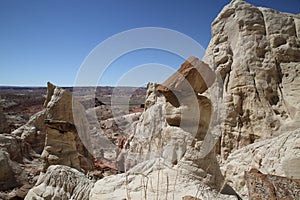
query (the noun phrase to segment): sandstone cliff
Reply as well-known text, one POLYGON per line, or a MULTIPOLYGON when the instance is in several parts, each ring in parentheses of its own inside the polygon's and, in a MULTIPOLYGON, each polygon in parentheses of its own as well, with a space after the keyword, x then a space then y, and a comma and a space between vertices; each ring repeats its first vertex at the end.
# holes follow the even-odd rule
POLYGON ((243 1, 235 0, 228 5, 224 7, 212 24, 212 38, 206 52, 204 59, 213 69, 220 73, 224 84, 223 91, 223 95, 226 111, 226 116, 220 144, 220 152, 224 160, 228 157, 231 152, 256 141, 261 140, 281 134, 284 130, 292 130, 299 126, 299 113, 300 103, 298 95, 300 87, 300 45, 299 34, 300 20, 299 16, 286 13, 282 13, 268 8, 258 8, 243 1))

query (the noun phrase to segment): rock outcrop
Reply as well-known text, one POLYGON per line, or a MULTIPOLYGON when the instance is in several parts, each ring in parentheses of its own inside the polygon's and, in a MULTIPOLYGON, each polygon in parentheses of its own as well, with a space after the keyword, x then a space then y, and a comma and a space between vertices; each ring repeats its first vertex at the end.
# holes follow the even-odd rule
POLYGON ((9 126, 7 122, 6 116, 4 115, 2 106, 0 104, 0 133, 9 133, 10 131, 9 126))
POLYGON ((45 120, 44 124, 46 131, 45 146, 41 156, 43 160, 43 170, 45 171, 50 164, 57 164, 66 165, 80 170, 81 168, 87 171, 93 170, 93 158, 87 148, 87 147, 91 147, 91 143, 89 139, 89 125, 85 116, 85 112, 81 104, 74 99, 72 97, 71 93, 65 90, 48 83, 48 92, 45 104, 45 120), (74 116, 80 117, 80 119, 73 119, 73 112, 78 113, 74 116))
POLYGON ((88 179, 84 174, 73 168, 67 166, 57 165, 53 165, 48 168, 45 174, 41 174, 37 182, 34 187, 30 190, 24 200, 41 199, 59 199, 66 200, 70 199, 77 200, 89 200, 90 191, 94 184, 94 182, 88 179))
MULTIPOLYGON (((199 94, 205 91, 215 81, 215 75, 207 64, 203 63, 194 57, 191 57, 181 65, 180 69, 167 79, 164 83, 160 84, 150 83, 148 87, 145 105, 145 110, 141 117, 139 122, 133 124, 132 129, 130 143, 129 142, 130 153, 137 153, 138 157, 142 156, 141 160, 163 156, 173 164, 178 162, 186 152, 187 148, 199 140, 204 140, 207 131, 210 123, 212 108, 211 103, 209 99, 199 94)), ((136 154, 134 157, 137 158, 136 154)))
POLYGON ((2 150, 0 150, 0 189, 1 191, 10 189, 15 187, 19 185, 15 176, 15 174, 13 170, 10 158, 8 153, 2 150))
POLYGON ((216 72, 220 74, 224 82, 223 97, 225 99, 226 117, 220 144, 220 152, 224 161, 229 156, 231 152, 256 141, 261 140, 281 134, 284 130, 293 130, 299 126, 299 115, 300 103, 298 93, 300 86, 300 55, 299 24, 300 20, 299 16, 286 13, 282 13, 268 8, 258 8, 240 0, 233 0, 229 5, 225 6, 221 12, 212 24, 212 38, 206 52, 204 59, 216 72))
POLYGON ((89 147, 89 138, 88 131, 89 127, 85 116, 85 112, 81 105, 75 100, 73 101, 71 93, 53 85, 48 82, 48 92, 44 106, 44 110, 41 111, 32 116, 26 124, 9 134, 0 133, 0 157, 1 161, 0 172, 0 191, 9 190, 18 187, 22 187, 8 193, 0 194, 0 198, 8 199, 16 197, 24 197, 29 189, 36 181, 41 170, 46 171, 49 166, 53 164, 60 164, 67 165, 86 172, 94 169, 94 158, 85 146, 89 147), (79 113, 80 119, 76 119, 76 124, 73 116, 73 112, 79 113), (42 157, 43 164, 40 163, 42 157))
POLYGON ((220 194, 219 191, 213 189, 194 177, 184 175, 179 168, 172 168, 165 165, 165 161, 162 159, 153 159, 139 164, 129 170, 128 173, 111 176, 106 177, 96 182, 91 191, 90 199, 108 199, 112 200, 127 199, 169 199, 181 200, 185 196, 193 196, 198 197, 201 199, 226 199, 231 200, 238 199, 234 196, 220 194))
POLYGON ((13 131, 12 134, 13 135, 20 137, 23 142, 30 144, 30 146, 36 153, 41 154, 44 148, 45 138, 46 131, 44 123, 45 117, 45 110, 43 110, 33 115, 26 124, 13 131))
POLYGON ((31 182, 31 178, 35 173, 33 169, 27 165, 28 159, 34 160, 29 154, 30 149, 27 144, 22 142, 21 138, 14 136, 10 134, 0 134, 0 157, 1 161, 0 168, 0 191, 12 189, 13 188, 31 182))
POLYGON ((75 100, 73 101, 71 93, 67 91, 48 83, 48 88, 46 100, 44 104, 44 109, 32 116, 26 124, 14 131, 13 131, 11 136, 0 137, 1 141, 1 144, 6 144, 5 149, 10 155, 10 158, 14 161, 18 162, 18 165, 25 169, 24 172, 28 173, 30 177, 28 181, 32 183, 41 170, 46 171, 49 165, 56 164, 68 165, 77 169, 88 171, 93 170, 94 166, 93 164, 94 160, 92 155, 85 146, 89 147, 88 124, 85 116, 85 112, 81 105, 75 100), (81 122, 76 124, 73 116, 73 112, 77 112, 81 118, 76 120, 81 122), (36 162, 36 159, 41 157, 44 162, 41 164, 36 162), (11 145, 7 145, 9 140, 11 145))
MULTIPOLYGON (((190 57, 186 62, 182 64, 181 68, 164 83, 160 84, 150 83, 148 87, 145 105, 145 110, 140 118, 140 120, 132 125, 130 136, 126 144, 117 161, 118 166, 121 171, 126 171, 141 162, 162 158, 162 165, 170 166, 168 170, 173 170, 172 166, 176 167, 175 171, 179 171, 177 175, 196 181, 200 181, 210 187, 228 194, 235 194, 234 190, 224 183, 224 179, 217 161, 214 146, 218 138, 209 133, 208 130, 212 116, 213 106, 208 98, 198 93, 203 92, 212 85, 216 77, 208 65, 200 61, 194 57, 190 57)), ((136 172, 132 169, 132 173, 136 172)))
POLYGON ((52 120, 46 120, 46 132, 45 147, 41 157, 43 160, 43 171, 46 171, 50 165, 64 165, 72 167, 78 170, 82 169, 86 171, 90 171, 94 168, 93 165, 93 157, 83 145, 79 136, 78 135, 75 125, 71 123, 66 121, 52 120))
POLYGON ((299 150, 300 142, 300 129, 291 132, 287 132, 279 136, 272 139, 269 139, 249 145, 234 152, 230 155, 222 168, 223 173, 226 178, 227 183, 233 187, 239 194, 245 197, 248 195, 247 189, 244 177, 244 172, 249 171, 253 168, 257 169, 264 174, 276 175, 296 179, 300 179, 300 148, 299 150))
POLYGON ((291 200, 300 199, 300 179, 292 179, 284 177, 272 175, 264 174, 255 169, 251 169, 249 172, 245 172, 245 180, 247 185, 249 197, 249 200, 253 200, 268 199, 273 200, 282 199, 291 200))

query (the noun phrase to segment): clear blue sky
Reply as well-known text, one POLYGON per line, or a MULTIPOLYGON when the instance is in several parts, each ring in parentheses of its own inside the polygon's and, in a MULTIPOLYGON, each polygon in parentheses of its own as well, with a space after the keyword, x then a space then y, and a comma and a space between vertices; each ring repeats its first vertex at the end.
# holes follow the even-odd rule
MULTIPOLYGON (((176 30, 189 36, 206 48, 211 36, 210 24, 221 10, 231 0, 180 0, 153 0, 149 1, 135 0, 99 0, 95 1, 59 0, 0 0, 0 85, 27 86, 45 86, 48 80, 60 86, 73 86, 77 73, 86 56, 100 43, 113 35, 129 29, 143 27, 161 27, 176 30)), ((103 85, 114 85, 116 80, 134 66, 154 62, 178 68, 183 58, 160 51, 148 50, 144 52, 131 53, 118 59, 99 83, 103 85)), ((294 13, 300 13, 300 0, 248 0, 246 1, 257 6, 269 7, 277 10, 294 13)))

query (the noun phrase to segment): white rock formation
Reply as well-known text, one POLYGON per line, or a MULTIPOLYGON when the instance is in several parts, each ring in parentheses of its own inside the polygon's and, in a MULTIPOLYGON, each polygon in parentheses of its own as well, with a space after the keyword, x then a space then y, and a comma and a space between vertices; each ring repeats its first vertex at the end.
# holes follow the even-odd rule
POLYGON ((93 159, 91 155, 90 156, 91 148, 88 152, 87 148, 91 147, 90 139, 88 134, 89 126, 86 118, 84 109, 80 103, 73 99, 71 93, 48 82, 47 96, 44 105, 44 109, 31 117, 29 121, 23 126, 13 132, 12 134, 20 137, 24 143, 28 143, 35 152, 42 155, 44 172, 50 164, 64 164, 72 166, 78 169, 90 170, 93 169, 93 159), (78 113, 77 118, 73 118, 73 112, 78 113), (58 123, 52 123, 49 127, 49 121, 58 123), (68 141, 66 145, 64 140, 68 141), (65 147, 70 147, 69 149, 65 147))
POLYGON ((299 99, 300 79, 300 64, 299 15, 294 15, 286 13, 282 13, 268 8, 258 8, 240 0, 233 0, 230 4, 224 7, 212 24, 212 38, 206 52, 204 60, 218 72, 221 74, 224 83, 223 96, 225 100, 226 118, 223 130, 220 146, 220 152, 224 161, 228 157, 231 152, 256 141, 261 140, 279 135, 285 130, 293 130, 299 126, 299 117, 300 103, 299 99))
POLYGON ((168 199, 181 200, 183 197, 188 195, 198 197, 203 200, 214 199, 238 199, 234 196, 220 194, 219 191, 213 189, 205 184, 200 180, 192 175, 188 175, 181 172, 181 169, 177 168, 172 168, 166 165, 164 159, 154 159, 139 164, 128 171, 128 173, 111 176, 106 177, 96 182, 90 194, 90 199, 108 199, 112 200, 129 199, 145 199, 149 200, 160 199, 168 199))
POLYGON ((94 186, 94 182, 88 179, 84 174, 73 168, 67 166, 57 165, 51 165, 48 169, 46 173, 40 175, 39 179, 35 185, 28 193, 25 198, 25 200, 30 200, 37 199, 35 200, 50 199, 54 199, 67 200, 71 199, 76 200, 89 200, 90 189, 94 186))

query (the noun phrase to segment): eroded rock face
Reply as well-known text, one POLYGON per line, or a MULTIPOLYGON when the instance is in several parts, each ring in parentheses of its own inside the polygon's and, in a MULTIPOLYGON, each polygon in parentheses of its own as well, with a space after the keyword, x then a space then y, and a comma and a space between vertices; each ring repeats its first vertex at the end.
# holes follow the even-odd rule
POLYGON ((12 136, 13 135, 19 136, 24 142, 30 144, 30 146, 35 152, 39 154, 43 151, 44 147, 45 139, 45 127, 44 123, 45 117, 45 110, 43 110, 33 115, 25 125, 24 125, 12 132, 12 136))
POLYGON ((182 197, 187 196, 196 196, 202 199, 218 199, 231 200, 238 199, 234 196, 220 194, 218 190, 213 189, 205 184, 200 180, 194 177, 182 173, 180 168, 171 168, 170 166, 166 166, 163 159, 154 159, 140 163, 128 171, 128 173, 120 174, 106 177, 96 182, 90 194, 90 199, 108 199, 112 200, 129 199, 169 199, 182 200, 182 197))
POLYGON ((138 154, 132 157, 141 161, 162 156, 173 164, 176 163, 182 158, 189 146, 191 146, 194 139, 199 140, 203 140, 210 123, 212 109, 210 100, 206 97, 199 94, 205 91, 214 81, 216 77, 214 73, 207 64, 194 57, 190 57, 181 66, 179 70, 168 78, 164 83, 160 84, 150 83, 148 87, 145 105, 145 110, 140 118, 139 122, 133 124, 129 146, 129 152, 138 154))
POLYGON ((247 185, 249 197, 249 200, 268 199, 272 200, 283 199, 292 200, 296 199, 300 199, 300 179, 292 179, 284 177, 266 174, 262 174, 262 173, 255 169, 251 169, 249 172, 245 172, 245 180, 247 185))
POLYGON ((89 200, 90 191, 94 184, 94 182, 88 179, 84 174, 73 168, 67 166, 57 165, 53 165, 48 168, 45 174, 41 174, 37 182, 33 188, 29 191, 24 200, 41 199, 59 199, 66 200, 70 199, 79 200, 89 200))
POLYGON ((269 139, 249 145, 234 152, 230 155, 222 168, 223 173, 229 185, 230 185, 240 194, 245 197, 248 195, 247 188, 245 183, 244 174, 245 171, 249 171, 254 168, 265 174, 275 175, 290 178, 296 179, 300 179, 300 148, 299 150, 300 142, 300 129, 291 132, 287 132, 279 136, 272 139, 269 139))
POLYGON ((23 157, 27 155, 28 152, 26 152, 27 150, 25 145, 22 141, 21 138, 14 136, 10 134, 0 134, 0 149, 4 150, 6 152, 10 155, 10 159, 14 161, 21 162, 22 162, 23 157))
MULTIPOLYGON (((140 118, 140 120, 132 125, 130 136, 128 144, 129 150, 129 154, 127 155, 128 167, 133 166, 138 163, 147 160, 160 157, 164 158, 170 163, 177 164, 179 160, 183 157, 186 151, 195 138, 202 138, 197 133, 199 125, 201 127, 200 118, 193 116, 199 114, 199 102, 197 96, 194 94, 190 95, 193 97, 184 97, 184 100, 180 99, 181 103, 183 102, 187 103, 177 107, 173 106, 164 95, 156 89, 160 86, 154 83, 148 85, 148 88, 146 100, 146 108, 140 118)), ((205 126, 203 126, 201 130, 205 133, 205 126)), ((211 113, 205 113, 209 116, 211 113)))
MULTIPOLYGON (((125 171, 137 164, 152 159, 163 158, 163 162, 167 165, 171 167, 175 165, 182 175, 202 182, 210 187, 220 191, 224 190, 224 179, 217 161, 214 147, 216 138, 210 134, 206 136, 210 124, 213 107, 210 99, 198 93, 203 92, 212 84, 216 77, 208 65, 200 61, 196 57, 191 57, 182 65, 178 72, 173 74, 165 83, 161 84, 149 83, 148 87, 145 105, 145 109, 139 121, 133 124, 131 135, 126 146, 127 150, 123 150, 119 157, 124 156, 119 161, 124 163, 122 171, 125 171), (204 74, 209 77, 201 77, 204 74), (205 72, 202 75, 201 70, 205 72)), ((233 190, 231 194, 235 194, 233 190)))
POLYGON ((46 106, 45 111, 45 123, 46 131, 45 146, 41 156, 43 160, 43 169, 46 170, 49 165, 54 164, 58 164, 70 166, 80 170, 81 168, 87 171, 93 170, 93 158, 86 147, 91 147, 88 133, 89 125, 86 118, 84 109, 80 103, 72 99, 71 93, 58 87, 53 86, 52 84, 48 83, 48 95, 52 95, 51 98, 47 97, 45 103, 46 106), (76 112, 78 119, 73 119, 73 112, 76 112))
POLYGON ((2 150, 0 150, 0 189, 1 191, 10 189, 15 187, 19 185, 15 176, 15 174, 12 168, 11 159, 10 161, 9 155, 8 153, 2 150))
POLYGON ((177 107, 181 104, 184 104, 181 99, 182 97, 187 95, 189 96, 200 93, 200 94, 207 90, 214 82, 216 77, 215 73, 211 69, 207 64, 195 57, 191 56, 182 64, 178 71, 173 74, 163 83, 156 86, 156 91, 160 92, 166 97, 167 101, 171 103, 173 106, 177 107))
POLYGON ((66 121, 52 120, 46 120, 46 134, 45 147, 41 157, 43 160, 43 169, 45 172, 50 165, 64 165, 72 167, 78 170, 84 169, 85 171, 89 171, 93 169, 93 158, 92 156, 83 145, 78 135, 75 125, 70 123, 66 121))
POLYGON ((300 83, 300 51, 299 30, 299 16, 280 12, 265 8, 258 8, 240 0, 235 0, 224 8, 212 24, 212 38, 203 60, 220 73, 224 83, 223 96, 225 100, 226 118, 222 135, 220 149, 222 157, 225 160, 229 155, 233 151, 256 141, 261 140, 281 134, 285 130, 293 130, 299 126, 299 116, 300 102, 298 94, 300 83))
POLYGON ((30 155, 30 148, 28 144, 23 142, 20 137, 15 136, 10 134, 0 134, 0 160, 1 158, 0 165, 0 191, 12 189, 16 187, 21 186, 25 184, 33 182, 34 178, 37 174, 35 172, 39 165, 34 164, 37 160, 30 155), (33 166, 28 165, 28 160, 31 160, 33 166))
POLYGON ((44 172, 47 168, 50 164, 65 164, 76 168, 77 169, 83 169, 88 171, 93 169, 93 158, 86 147, 91 147, 88 133, 89 125, 86 118, 84 109, 80 103, 73 98, 71 93, 48 82, 47 96, 44 105, 45 109, 32 116, 26 124, 13 132, 12 134, 20 137, 24 142, 29 144, 32 149, 37 153, 42 155, 44 172), (73 112, 78 113, 77 118, 73 118, 73 112))
MULTIPOLYGON (((138 163, 142 162, 146 160, 157 158, 161 156, 163 152, 162 145, 163 147, 163 131, 167 126, 164 113, 164 105, 165 99, 163 95, 155 91, 156 84, 155 83, 151 84, 148 84, 147 96, 145 105, 146 105, 145 111, 142 114, 139 121, 134 123, 131 127, 129 134, 130 136, 127 143, 128 153, 126 157, 126 162, 122 170, 125 171, 125 168, 129 169, 138 163)), ((119 156, 123 156, 122 154, 119 156)))

